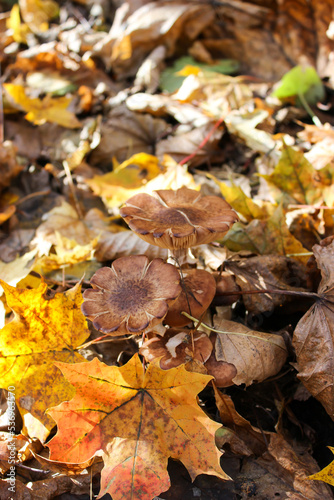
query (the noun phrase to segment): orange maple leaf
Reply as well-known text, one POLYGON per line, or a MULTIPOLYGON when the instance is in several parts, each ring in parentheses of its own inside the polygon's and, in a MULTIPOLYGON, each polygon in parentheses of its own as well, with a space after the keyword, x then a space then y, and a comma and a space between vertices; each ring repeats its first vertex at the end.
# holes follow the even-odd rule
POLYGON ((205 387, 212 377, 196 373, 187 372, 183 366, 165 371, 151 364, 144 373, 140 357, 136 355, 123 367, 108 366, 95 359, 88 363, 70 364, 56 363, 76 389, 75 398, 47 411, 57 422, 58 432, 48 444, 51 450, 51 459, 77 463, 87 460, 95 455, 102 455, 105 465, 101 477, 101 490, 98 498, 108 492, 114 500, 139 498, 143 500, 150 500, 159 493, 168 489, 170 482, 167 470, 168 457, 180 460, 187 468, 192 479, 202 473, 210 474, 229 479, 219 466, 219 459, 221 454, 215 446, 215 432, 221 425, 208 418, 196 402, 196 395, 205 387))

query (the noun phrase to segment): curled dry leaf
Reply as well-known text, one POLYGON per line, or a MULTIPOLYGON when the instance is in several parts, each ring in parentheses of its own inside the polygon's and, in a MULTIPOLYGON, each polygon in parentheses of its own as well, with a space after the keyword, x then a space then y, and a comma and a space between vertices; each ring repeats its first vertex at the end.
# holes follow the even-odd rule
POLYGON ((313 396, 319 400, 334 421, 334 296, 334 242, 333 238, 328 238, 319 245, 314 245, 313 250, 322 278, 318 290, 318 297, 315 303, 301 319, 298 323, 294 332, 293 341, 297 358, 298 377, 313 396))
POLYGON ((208 336, 203 332, 198 331, 194 333, 180 329, 170 328, 162 337, 158 335, 152 337, 145 341, 139 352, 145 357, 146 361, 151 362, 157 358, 161 358, 159 362, 160 368, 166 370, 178 366, 191 360, 196 360, 203 363, 209 359, 213 346, 208 336))
POLYGON ((186 312, 198 319, 200 318, 210 305, 215 294, 216 288, 215 278, 205 270, 195 269, 182 271, 181 280, 182 292, 174 304, 171 305, 163 323, 173 327, 181 327, 187 325, 190 320, 181 313, 186 312))
POLYGON ((105 333, 116 336, 124 334, 140 334, 148 331, 154 326, 162 322, 167 313, 169 304, 176 300, 181 291, 179 274, 176 268, 170 264, 166 264, 160 259, 154 259, 151 263, 145 255, 123 257, 114 261, 111 268, 105 267, 101 268, 93 275, 91 282, 93 289, 86 290, 83 295, 84 299, 82 306, 82 311, 86 317, 92 321, 95 328, 105 333))
POLYGON ((122 257, 132 255, 145 255, 150 259, 160 258, 164 260, 167 259, 167 250, 160 247, 154 246, 146 242, 137 236, 136 234, 129 230, 114 233, 105 230, 98 241, 97 247, 95 251, 94 256, 98 261, 103 262, 116 259, 122 257))
POLYGON ((287 352, 283 338, 278 335, 255 331, 251 330, 242 324, 219 318, 214 319, 214 326, 217 336, 215 346, 215 352, 217 361, 223 361, 234 365, 237 371, 236 375, 233 379, 233 383, 239 385, 243 383, 249 385, 255 381, 260 382, 271 376, 277 374, 282 367, 287 357, 287 352))
POLYGON ((231 226, 238 220, 238 216, 224 200, 216 196, 202 196, 196 191, 183 187, 175 191, 171 190, 158 190, 155 197, 145 194, 139 194, 129 199, 119 212, 132 230, 142 238, 152 244, 171 249, 182 249, 210 242, 224 236, 231 226))

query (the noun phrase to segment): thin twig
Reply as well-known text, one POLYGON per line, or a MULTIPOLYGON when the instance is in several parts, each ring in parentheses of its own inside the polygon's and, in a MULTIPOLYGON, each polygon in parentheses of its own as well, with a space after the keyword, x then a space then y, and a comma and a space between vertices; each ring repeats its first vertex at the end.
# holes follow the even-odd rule
POLYGON ((179 165, 183 165, 189 161, 196 156, 196 155, 206 144, 216 129, 223 123, 224 119, 225 118, 220 118, 215 124, 204 139, 192 154, 189 155, 179 162, 179 165))

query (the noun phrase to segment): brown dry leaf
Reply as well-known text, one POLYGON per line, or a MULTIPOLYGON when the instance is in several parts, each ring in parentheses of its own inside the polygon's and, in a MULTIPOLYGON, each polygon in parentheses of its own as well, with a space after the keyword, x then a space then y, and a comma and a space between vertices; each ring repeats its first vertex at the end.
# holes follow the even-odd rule
MULTIPOLYGON (((306 269, 304 265, 292 259, 278 255, 263 255, 261 256, 242 258, 236 256, 224 263, 224 268, 234 274, 237 283, 242 291, 263 290, 263 289, 276 290, 305 291, 306 283, 306 269)), ((243 301, 247 310, 255 314, 273 310, 274 308, 282 306, 296 298, 286 295, 264 293, 260 294, 243 294, 243 301)))
POLYGON ((121 105, 112 110, 107 117, 101 124, 101 139, 99 144, 95 150, 91 153, 89 161, 91 165, 95 166, 99 165, 108 166, 112 166, 112 158, 115 157, 119 163, 128 159, 132 155, 140 153, 154 154, 154 148, 156 143, 170 130, 165 121, 161 119, 152 117, 148 114, 143 115, 130 110, 125 106, 121 105))
POLYGON ((113 233, 105 231, 99 239, 96 250, 94 255, 96 259, 102 262, 104 261, 117 259, 117 258, 130 255, 146 255, 151 261, 155 258, 162 258, 163 260, 167 259, 168 253, 167 249, 161 248, 150 244, 141 239, 133 232, 129 230, 125 230, 117 233, 113 233))
MULTIPOLYGON (((27 437, 21 434, 17 435, 6 432, 0 432, 0 473, 5 474, 10 468, 12 461, 19 462, 23 461, 22 458, 19 458, 19 453, 24 455, 24 450, 30 445, 29 441, 27 437)), ((7 422, 7 429, 9 426, 7 422)))
POLYGON ((287 352, 283 338, 278 335, 254 331, 239 323, 215 317, 214 320, 214 330, 217 334, 215 349, 217 360, 233 364, 237 370, 237 375, 233 378, 233 382, 238 385, 243 384, 250 385, 255 381, 260 382, 271 376, 276 375, 282 367, 287 357, 287 352))
POLYGON ((176 99, 175 96, 171 96, 160 94, 153 95, 140 93, 128 97, 126 101, 127 107, 133 111, 144 113, 145 112, 152 114, 154 116, 161 116, 170 115, 181 124, 199 127, 206 125, 212 121, 212 117, 211 117, 196 105, 188 102, 183 102, 176 99))
POLYGON ((102 261, 112 260, 129 255, 145 255, 151 260, 158 258, 167 259, 167 249, 160 248, 156 246, 151 245, 140 238, 133 232, 125 229, 121 226, 115 223, 110 222, 110 219, 103 214, 104 213, 95 207, 87 212, 85 219, 85 223, 92 233, 98 240, 95 251, 94 256, 98 261, 102 261))
POLYGON ((275 159, 277 156, 276 147, 277 149, 277 144, 270 134, 263 130, 256 128, 256 127, 269 116, 268 111, 261 109, 256 109, 252 112, 246 113, 242 110, 238 109, 228 114, 225 120, 225 122, 229 132, 236 135, 242 139, 250 149, 254 150, 254 151, 263 153, 275 159))
POLYGON ((211 122, 176 135, 172 135, 165 139, 163 139, 157 144, 156 153, 159 158, 166 154, 170 156, 178 163, 190 154, 194 154, 186 163, 193 168, 205 164, 210 164, 210 162, 221 162, 223 157, 222 152, 219 146, 219 142, 223 134, 222 130, 217 129, 213 130, 214 124, 211 122), (204 146, 199 149, 199 145, 207 138, 208 139, 204 146))
POLYGON ((218 58, 222 56, 238 60, 244 69, 244 73, 249 73, 268 80, 277 80, 293 66, 297 65, 302 57, 318 69, 321 77, 328 76, 332 79, 332 65, 330 54, 333 50, 333 41, 328 39, 326 32, 332 19, 332 1, 328 0, 323 2, 303 0, 283 0, 277 4, 273 2, 228 2, 215 6, 215 11, 222 23, 213 30, 207 30, 201 40, 204 46, 210 53, 214 52, 218 58))
POLYGON ((71 463, 51 460, 37 453, 33 453, 33 455, 36 459, 46 470, 48 469, 55 472, 63 474, 67 476, 73 476, 82 473, 86 469, 92 465, 94 461, 94 457, 82 463, 71 463))
MULTIPOLYGON (((8 263, 2 262, 0 260, 0 275, 2 280, 11 285, 14 286, 21 280, 27 276, 33 268, 37 251, 36 249, 26 253, 21 257, 19 257, 12 261, 8 263)), ((0 294, 2 294, 2 289, 0 286, 0 294)))
POLYGON ((135 75, 138 69, 144 60, 153 49, 160 45, 165 45, 167 49, 167 57, 171 57, 176 49, 176 44, 188 44, 197 37, 207 27, 213 22, 215 13, 212 7, 207 4, 195 4, 182 1, 169 2, 164 0, 159 2, 145 2, 120 24, 120 18, 124 17, 124 5, 121 6, 116 14, 114 23, 109 34, 100 45, 96 46, 96 52, 102 56, 108 68, 111 64, 113 71, 120 79, 135 75))
POLYGON ((319 400, 334 421, 334 304, 334 239, 323 240, 322 245, 314 245, 313 250, 322 278, 318 291, 315 303, 301 319, 294 330, 293 343, 296 350, 298 377, 313 396, 319 400))

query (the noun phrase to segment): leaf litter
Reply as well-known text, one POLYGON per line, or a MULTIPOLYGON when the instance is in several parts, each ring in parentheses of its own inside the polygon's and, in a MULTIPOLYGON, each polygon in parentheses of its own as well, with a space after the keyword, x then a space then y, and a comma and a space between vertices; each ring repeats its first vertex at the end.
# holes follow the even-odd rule
MULTIPOLYGON (((6 419, 11 416, 11 387, 16 387, 16 498, 76 498, 82 494, 103 495, 108 492, 115 498, 217 498, 328 498, 332 498, 333 470, 329 448, 334 446, 332 287, 334 187, 332 167, 333 134, 332 7, 330 2, 276 2, 221 3, 195 2, 112 2, 112 10, 104 4, 18 1, 1 6, 0 60, 3 67, 0 162, 0 275, 3 293, 0 298, 0 355, 2 396, 8 401, 1 411, 1 496, 7 496, 11 482, 7 451, 12 439, 6 419), (186 303, 182 329, 173 327, 172 315, 178 306, 176 298, 143 337, 105 335, 85 319, 80 285, 89 297, 93 275, 104 273, 116 260, 143 255, 150 261, 164 259, 178 271, 172 279, 186 303), (131 198, 175 192, 184 186, 193 191, 192 199, 224 198, 240 218, 225 235, 218 233, 214 242, 176 250, 155 246, 163 230, 150 213, 149 230, 130 231, 119 214, 132 211, 131 198), (214 275, 217 290, 209 308, 194 315, 194 301, 203 304, 204 287, 199 279, 193 291, 185 279, 193 269, 214 275)), ((191 213, 170 193, 167 204, 188 222, 197 220, 196 203, 191 213)), ((132 279, 131 290, 138 290, 138 279, 132 279)), ((173 232, 179 238, 174 211, 173 232)))

